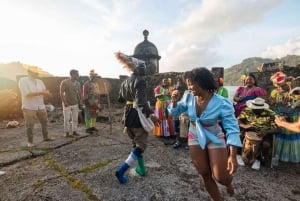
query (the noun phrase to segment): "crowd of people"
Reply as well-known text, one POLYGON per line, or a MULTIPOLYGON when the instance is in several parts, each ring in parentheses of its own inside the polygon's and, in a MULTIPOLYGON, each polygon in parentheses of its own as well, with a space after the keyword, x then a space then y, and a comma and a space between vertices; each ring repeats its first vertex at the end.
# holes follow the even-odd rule
MULTIPOLYGON (((148 134, 158 137, 176 137, 173 147, 177 148, 183 144, 189 152, 192 162, 204 184, 206 189, 213 200, 223 200, 217 183, 225 186, 229 195, 234 195, 234 188, 232 184, 233 176, 239 166, 251 165, 252 169, 259 170, 261 165, 273 165, 272 158, 276 156, 281 162, 300 163, 300 86, 297 79, 293 79, 281 72, 277 72, 270 78, 275 88, 268 94, 266 90, 259 86, 254 75, 250 74, 245 77, 243 85, 238 87, 231 101, 228 97, 228 90, 223 86, 224 78, 218 78, 217 82, 209 69, 201 67, 186 71, 172 86, 171 79, 163 78, 160 84, 154 88, 153 92, 156 99, 155 106, 151 107, 147 98, 147 84, 144 78, 147 66, 143 61, 119 52, 115 56, 131 74, 120 86, 118 101, 125 105, 123 118, 124 130, 132 142, 132 149, 130 153, 115 173, 117 180, 122 184, 127 182, 126 171, 137 162, 135 170, 140 176, 146 176, 147 172, 143 156, 147 147, 148 134), (153 132, 149 133, 145 127, 147 119, 154 123, 146 125, 152 127, 153 132)), ((72 69, 70 73, 70 78, 63 80, 60 85, 60 94, 63 109, 65 137, 80 135, 78 131, 78 115, 83 108, 86 133, 97 131, 96 125, 96 119, 100 106, 100 87, 97 81, 97 75, 92 69, 88 80, 83 84, 79 82, 79 71, 72 69)), ((33 147, 33 127, 36 119, 40 121, 44 141, 54 140, 48 136, 47 119, 47 113, 43 98, 51 94, 39 78, 37 72, 29 68, 28 77, 20 78, 19 85, 22 96, 22 108, 25 121, 25 127, 28 140, 28 147, 33 147)))
POLYGON ((300 163, 300 132, 292 128, 291 124, 297 128, 300 111, 300 108, 298 104, 300 98, 298 94, 300 91, 298 80, 279 71, 273 74, 270 78, 270 83, 272 83, 274 87, 268 95, 266 90, 258 86, 254 75, 247 76, 245 80, 245 85, 238 88, 234 96, 236 116, 240 124, 241 132, 241 138, 244 142, 244 146, 237 157, 240 165, 251 164, 253 169, 259 169, 261 163, 267 165, 272 166, 272 157, 277 157, 280 161, 285 162, 300 163), (251 147, 257 147, 254 151, 250 151, 251 147), (249 144, 252 146, 245 146, 249 144))
MULTIPOLYGON (((98 130, 95 126, 97 114, 100 108, 100 92, 97 80, 97 74, 91 69, 89 79, 82 84, 79 81, 79 72, 73 68, 70 72, 70 77, 64 80, 60 84, 60 96, 62 103, 64 122, 64 127, 65 137, 79 136, 78 129, 78 120, 82 109, 84 112, 86 132, 90 134, 98 130)), ((18 85, 21 93, 23 115, 25 122, 25 132, 27 136, 27 147, 34 147, 33 138, 33 129, 37 119, 41 126, 44 141, 51 141, 55 139, 48 136, 48 119, 47 110, 49 113, 49 107, 52 111, 54 106, 50 107, 45 104, 45 97, 51 96, 50 91, 46 87, 42 80, 38 78, 39 74, 38 69, 34 67, 28 67, 28 76, 20 78, 18 85)))

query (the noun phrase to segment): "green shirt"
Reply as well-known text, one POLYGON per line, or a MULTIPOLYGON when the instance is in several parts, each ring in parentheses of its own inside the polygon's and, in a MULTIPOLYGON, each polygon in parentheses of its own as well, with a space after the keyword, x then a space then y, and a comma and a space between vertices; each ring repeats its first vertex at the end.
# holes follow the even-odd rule
POLYGON ((218 94, 226 98, 228 98, 228 91, 225 87, 221 86, 218 90, 217 94, 218 94))

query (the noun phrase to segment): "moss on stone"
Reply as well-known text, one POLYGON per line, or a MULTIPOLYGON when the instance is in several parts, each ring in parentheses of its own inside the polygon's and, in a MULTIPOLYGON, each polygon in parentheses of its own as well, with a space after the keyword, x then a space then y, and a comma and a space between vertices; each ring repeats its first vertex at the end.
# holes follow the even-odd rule
POLYGON ((80 170, 79 171, 79 172, 86 173, 90 172, 98 168, 104 167, 105 166, 112 162, 114 160, 108 159, 110 160, 101 161, 95 164, 93 164, 84 168, 80 170))
POLYGON ((79 190, 84 193, 85 193, 88 198, 89 199, 95 201, 101 201, 92 191, 89 187, 78 179, 71 175, 69 173, 63 166, 58 165, 48 154, 44 156, 44 159, 48 165, 50 167, 54 169, 59 172, 61 176, 65 177, 70 183, 72 188, 79 190))

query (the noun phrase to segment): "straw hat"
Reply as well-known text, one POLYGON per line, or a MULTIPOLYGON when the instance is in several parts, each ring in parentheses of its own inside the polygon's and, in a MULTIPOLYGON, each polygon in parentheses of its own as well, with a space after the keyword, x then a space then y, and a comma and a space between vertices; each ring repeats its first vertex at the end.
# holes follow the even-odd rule
POLYGON ((24 66, 25 69, 30 73, 34 73, 38 74, 39 72, 39 68, 34 66, 24 66))
POLYGON ((295 94, 299 95, 300 93, 299 94, 300 90, 300 87, 296 87, 292 89, 289 94, 292 95, 290 94, 294 94, 295 96, 295 94), (297 92, 299 93, 296 93, 297 92))
POLYGON ((266 102, 265 104, 265 100, 259 97, 253 100, 248 100, 246 103, 247 107, 251 109, 268 109, 269 107, 269 106, 266 102))

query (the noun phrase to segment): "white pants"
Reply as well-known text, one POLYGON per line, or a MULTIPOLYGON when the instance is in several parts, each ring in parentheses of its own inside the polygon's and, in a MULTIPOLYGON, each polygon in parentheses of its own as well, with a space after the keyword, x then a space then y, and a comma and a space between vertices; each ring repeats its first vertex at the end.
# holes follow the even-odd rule
POLYGON ((77 132, 78 128, 78 118, 79 110, 78 103, 77 105, 67 106, 68 107, 63 106, 64 124, 64 131, 67 132, 71 132, 69 131, 76 132, 77 132))

